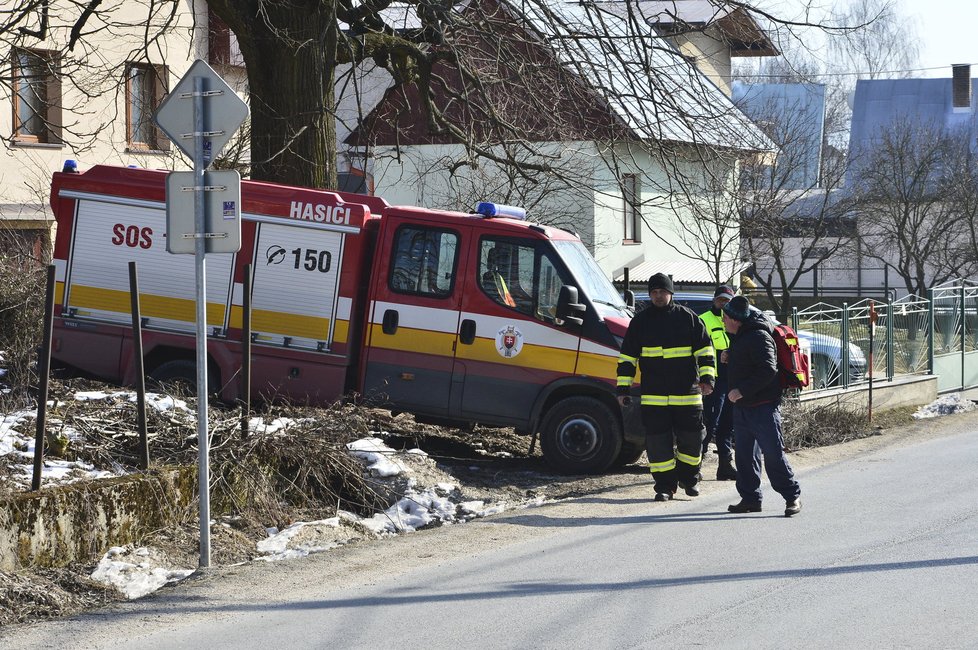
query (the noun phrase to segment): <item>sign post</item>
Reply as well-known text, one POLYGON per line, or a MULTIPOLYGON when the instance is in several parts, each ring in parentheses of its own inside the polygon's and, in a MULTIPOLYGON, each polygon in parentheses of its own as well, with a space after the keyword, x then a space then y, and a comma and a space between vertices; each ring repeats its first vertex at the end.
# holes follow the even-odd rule
POLYGON ((194 160, 193 174, 172 172, 167 181, 167 251, 176 254, 192 252, 195 256, 196 323, 196 354, 198 417, 197 427, 199 455, 198 474, 200 537, 200 568, 210 567, 209 441, 208 416, 206 289, 206 252, 236 252, 240 247, 240 178, 236 172, 210 172, 221 175, 213 185, 209 185, 207 168, 248 116, 248 107, 218 74, 202 60, 197 60, 161 104, 153 118, 176 146, 194 160), (192 229, 180 228, 178 224, 187 224, 183 202, 173 196, 185 191, 193 192, 192 229), (223 192, 218 199, 222 205, 221 215, 208 214, 210 192, 223 192), (207 227, 216 220, 234 221, 234 225, 214 233, 207 227), (188 186, 180 184, 188 180, 192 183, 188 186))

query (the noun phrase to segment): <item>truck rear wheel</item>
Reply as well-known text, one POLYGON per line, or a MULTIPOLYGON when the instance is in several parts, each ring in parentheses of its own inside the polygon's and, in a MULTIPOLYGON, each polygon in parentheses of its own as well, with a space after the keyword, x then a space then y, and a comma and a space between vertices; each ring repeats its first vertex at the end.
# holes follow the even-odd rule
MULTIPOLYGON (((179 390, 188 394, 196 393, 197 379, 196 362, 189 360, 179 359, 166 362, 160 365, 149 374, 149 378, 158 385, 175 386, 179 390)), ((210 373, 208 389, 212 392, 218 388, 213 384, 214 380, 213 373, 210 373)))
POLYGON ((541 429, 541 449, 548 463, 561 473, 576 474, 591 474, 603 472, 611 466, 619 456, 623 442, 620 423, 610 408, 598 399, 590 397, 570 397, 560 401, 552 407, 545 417, 541 429))

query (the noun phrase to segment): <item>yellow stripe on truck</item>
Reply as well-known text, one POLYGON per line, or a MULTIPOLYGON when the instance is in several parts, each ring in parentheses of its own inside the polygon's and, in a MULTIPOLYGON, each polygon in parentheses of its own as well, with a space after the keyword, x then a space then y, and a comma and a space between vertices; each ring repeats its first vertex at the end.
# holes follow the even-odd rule
POLYGON ((577 355, 576 350, 572 350, 529 344, 524 344, 521 351, 517 356, 509 358, 504 357, 497 352, 495 339, 478 338, 470 345, 459 345, 458 358, 462 360, 468 360, 492 363, 505 363, 540 370, 573 374, 577 355))
MULTIPOLYGON (((458 360, 494 363, 504 363, 554 372, 573 373, 577 351, 525 344, 519 355, 508 359, 497 353, 495 339, 478 338, 470 345, 458 344, 458 360)), ((428 353, 451 358, 454 354, 455 333, 440 332, 399 327, 394 335, 383 334, 382 325, 374 324, 371 327, 371 347, 383 349, 410 352, 424 350, 428 353)))
POLYGON ((349 320, 337 320, 335 324, 332 342, 335 343, 347 343, 349 339, 349 320))
MULTIPOLYGON (((71 307, 81 310, 98 310, 123 314, 130 314, 131 301, 129 292, 74 284, 71 288, 71 307)), ((165 319, 176 321, 194 322, 196 318, 195 302, 191 300, 148 294, 139 292, 141 317, 165 319)), ((208 302, 206 310, 207 324, 222 327, 224 323, 225 304, 208 302)))
POLYGON ((326 340, 328 333, 329 319, 319 317, 264 310, 253 310, 252 317, 252 329, 257 332, 317 340, 326 340))
MULTIPOLYGON (((307 338, 315 340, 325 340, 329 325, 329 319, 300 316, 279 312, 255 310, 252 316, 252 330, 265 333, 307 338), (256 318, 258 313, 262 313, 262 321, 256 318), (255 323, 264 323, 264 327, 260 327, 255 323)), ((349 327, 349 320, 336 320, 332 343, 348 343, 349 327)), ((241 329, 243 321, 243 308, 239 305, 232 305, 229 327, 241 329)))
POLYGON ((449 333, 403 327, 398 327, 394 335, 384 334, 382 325, 374 323, 371 327, 371 341, 370 346, 375 348, 408 352, 425 352, 450 357, 454 355, 453 345, 456 337, 455 333, 449 333))
POLYGON ((617 367, 619 358, 615 356, 604 355, 592 353, 581 352, 578 364, 578 374, 615 381, 617 378, 617 367))

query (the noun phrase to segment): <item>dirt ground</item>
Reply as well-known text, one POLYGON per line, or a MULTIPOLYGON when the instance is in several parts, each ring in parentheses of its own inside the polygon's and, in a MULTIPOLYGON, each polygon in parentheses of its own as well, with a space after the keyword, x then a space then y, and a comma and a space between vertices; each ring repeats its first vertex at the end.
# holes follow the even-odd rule
MULTIPOLYGON (((396 456, 408 466, 414 487, 454 484, 453 501, 479 501, 500 507, 517 507, 528 502, 553 501, 610 491, 625 486, 647 483, 651 499, 651 483, 644 456, 633 464, 601 476, 564 476, 551 472, 541 457, 538 444, 530 453, 530 439, 511 430, 477 428, 470 432, 419 424, 408 415, 392 416, 383 410, 355 415, 368 421, 363 425, 366 430, 380 431, 385 444, 395 450, 422 449, 427 455, 400 453, 396 456)), ((62 568, 0 573, 0 626, 74 614, 125 598, 114 589, 89 578, 98 558, 91 562, 62 568)), ((905 411, 875 424, 863 438, 838 445, 792 452, 790 459, 798 469, 827 462, 914 435, 925 435, 938 429, 932 422, 914 422, 905 411)), ((211 566, 226 566, 257 558, 256 543, 266 531, 252 522, 243 526, 238 518, 219 518, 211 530, 211 566)), ((158 531, 139 541, 138 545, 148 547, 171 567, 196 568, 199 557, 198 526, 190 519, 185 526, 158 531)), ((702 490, 729 490, 732 500, 736 497, 732 483, 714 481, 717 455, 709 453, 704 461, 702 490)), ((354 524, 329 533, 340 543, 368 543, 373 536, 354 524)), ((394 493, 405 486, 401 485, 390 488, 394 493)))

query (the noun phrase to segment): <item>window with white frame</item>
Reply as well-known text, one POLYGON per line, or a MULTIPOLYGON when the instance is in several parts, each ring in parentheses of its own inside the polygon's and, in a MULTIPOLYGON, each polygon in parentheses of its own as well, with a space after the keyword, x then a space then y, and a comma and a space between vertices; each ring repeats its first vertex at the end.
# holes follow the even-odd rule
POLYGON ((624 240, 630 242, 641 242, 641 203, 638 176, 634 174, 624 174, 622 180, 624 227, 624 240))
POLYGON ((15 49, 13 53, 13 142, 24 144, 61 144, 60 82, 58 57, 56 53, 35 50, 15 49))
POLYGON ((127 145, 132 149, 161 151, 169 149, 169 142, 153 121, 153 116, 160 104, 166 92, 166 68, 162 66, 155 66, 139 63, 131 63, 127 65, 126 78, 126 89, 127 105, 126 109, 127 129, 127 145))

